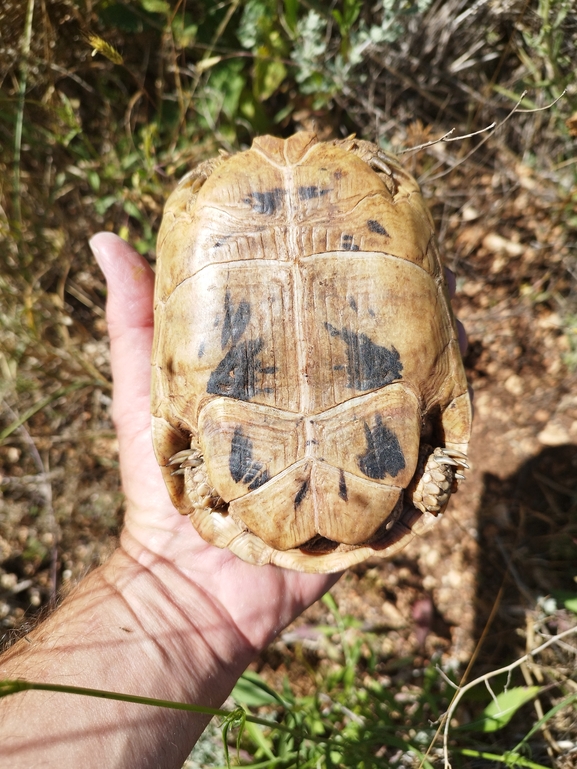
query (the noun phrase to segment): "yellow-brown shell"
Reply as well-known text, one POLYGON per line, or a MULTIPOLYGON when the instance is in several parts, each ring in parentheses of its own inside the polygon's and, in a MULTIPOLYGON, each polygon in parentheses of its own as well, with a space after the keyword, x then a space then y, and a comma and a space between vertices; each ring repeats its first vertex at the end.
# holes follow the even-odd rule
POLYGON ((209 542, 232 550, 247 561, 316 572, 340 570, 373 554, 391 555, 436 517, 415 507, 415 486, 420 483, 426 458, 436 447, 466 453, 471 423, 470 402, 432 221, 415 180, 392 158, 370 143, 353 139, 319 143, 314 134, 302 132, 284 140, 268 136, 255 139, 250 150, 204 163, 184 178, 168 200, 158 240, 152 403, 154 447, 174 504, 209 542), (169 458, 181 451, 187 460, 177 475, 169 458))

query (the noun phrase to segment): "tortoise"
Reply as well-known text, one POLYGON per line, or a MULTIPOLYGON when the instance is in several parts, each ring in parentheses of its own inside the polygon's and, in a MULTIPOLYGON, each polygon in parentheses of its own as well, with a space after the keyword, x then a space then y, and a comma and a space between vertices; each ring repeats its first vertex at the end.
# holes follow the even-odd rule
POLYGON ((462 479, 471 427, 471 405, 432 218, 416 181, 393 156, 353 136, 345 140, 319 141, 314 133, 300 131, 287 139, 265 136, 255 138, 249 150, 204 161, 182 179, 167 201, 159 234, 155 297, 155 332, 152 365, 152 431, 155 450, 171 499, 207 542, 228 549, 245 561, 310 572, 338 572, 373 555, 391 556, 439 517, 462 479))

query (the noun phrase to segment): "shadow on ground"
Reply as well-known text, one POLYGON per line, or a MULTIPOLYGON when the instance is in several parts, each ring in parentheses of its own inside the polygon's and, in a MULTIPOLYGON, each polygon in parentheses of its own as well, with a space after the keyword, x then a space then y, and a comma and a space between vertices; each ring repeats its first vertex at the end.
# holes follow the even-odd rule
POLYGON ((543 607, 545 599, 568 593, 577 594, 575 578, 577 574, 577 445, 565 445, 545 449, 521 466, 517 472, 503 480, 489 473, 484 476, 484 490, 478 513, 478 523, 480 551, 477 580, 475 638, 480 639, 492 614, 491 625, 481 658, 485 667, 496 667, 518 650, 520 641, 519 630, 526 630, 528 612, 532 612, 536 604, 543 607))

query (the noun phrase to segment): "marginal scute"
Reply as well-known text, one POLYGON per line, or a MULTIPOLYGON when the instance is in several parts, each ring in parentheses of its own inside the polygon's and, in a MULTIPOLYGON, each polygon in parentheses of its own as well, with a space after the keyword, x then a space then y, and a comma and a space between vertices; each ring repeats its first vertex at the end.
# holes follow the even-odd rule
POLYGON ((185 177, 168 200, 159 235, 152 370, 152 432, 157 458, 172 501, 206 541, 231 551, 248 562, 312 572, 340 571, 373 555, 391 556, 432 524, 462 480, 471 428, 471 405, 431 216, 413 177, 390 155, 357 137, 320 143, 314 133, 300 132, 287 139, 265 136, 256 138, 250 150, 204 162, 185 177))

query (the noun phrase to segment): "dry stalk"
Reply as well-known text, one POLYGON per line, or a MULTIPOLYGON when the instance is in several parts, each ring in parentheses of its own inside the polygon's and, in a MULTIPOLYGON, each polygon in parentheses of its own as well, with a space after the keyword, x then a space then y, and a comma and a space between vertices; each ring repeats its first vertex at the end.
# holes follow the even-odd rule
POLYGON ((485 683, 490 690, 488 683, 490 679, 505 673, 509 674, 515 669, 528 662, 532 662, 534 656, 540 653, 550 646, 558 642, 565 637, 577 632, 577 625, 552 637, 541 645, 510 664, 482 675, 464 686, 459 686, 447 711, 444 716, 443 745, 444 769, 451 769, 448 745, 450 724, 455 711, 461 699, 466 692, 481 683, 485 683))
POLYGON ((418 180, 422 183, 425 181, 434 181, 443 177, 464 163, 478 151, 498 129, 502 128, 515 113, 530 113, 539 112, 551 109, 565 94, 567 90, 563 90, 562 94, 549 104, 543 107, 528 109, 520 109, 520 105, 528 91, 523 91, 516 104, 503 120, 498 123, 494 122, 488 126, 478 131, 462 135, 457 137, 453 137, 454 128, 439 138, 423 144, 403 151, 398 154, 405 154, 409 152, 420 150, 439 143, 446 143, 454 141, 461 141, 478 135, 484 133, 488 134, 464 156, 457 161, 448 169, 434 176, 425 176, 418 180))

